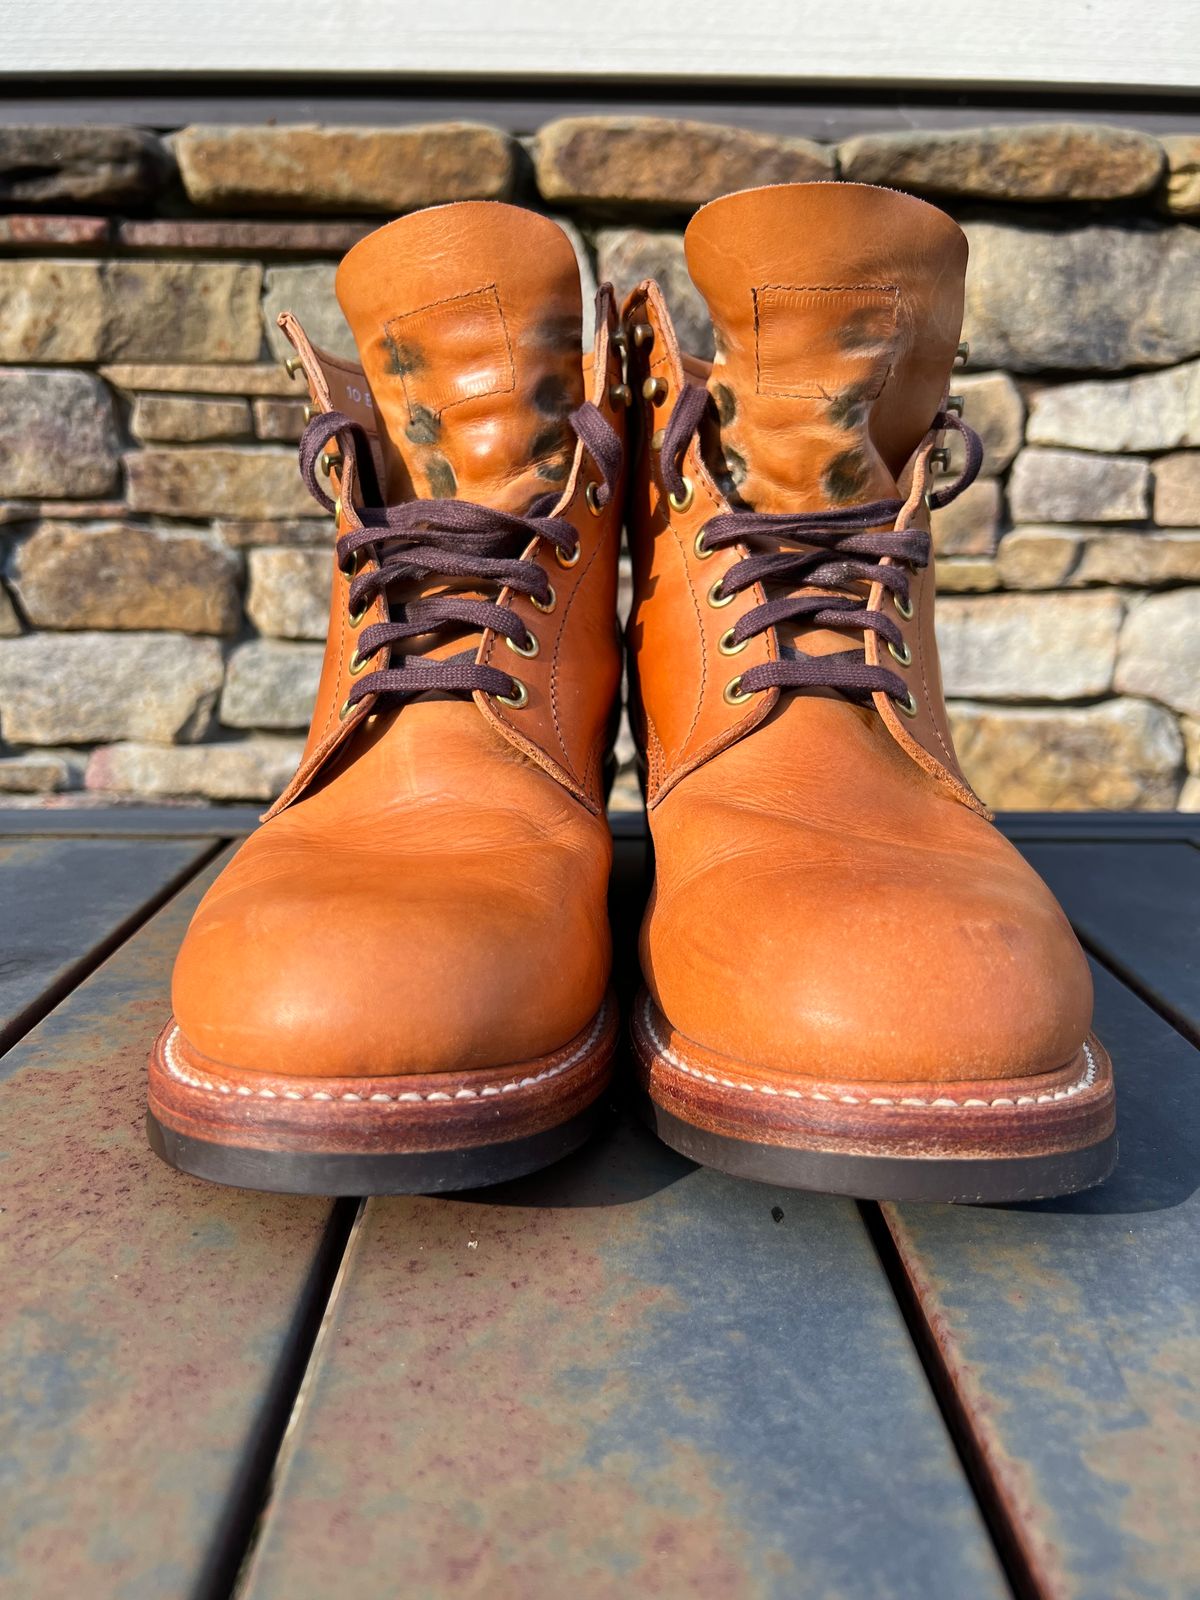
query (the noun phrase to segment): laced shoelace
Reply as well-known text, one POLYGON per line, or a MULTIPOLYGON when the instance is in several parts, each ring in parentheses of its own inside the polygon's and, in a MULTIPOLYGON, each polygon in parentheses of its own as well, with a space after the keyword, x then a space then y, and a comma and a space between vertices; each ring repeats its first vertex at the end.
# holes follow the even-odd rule
MULTIPOLYGON (((536 608, 551 610, 556 597, 544 568, 516 554, 538 537, 551 544, 565 567, 578 558, 578 537, 570 522, 547 513, 558 497, 552 493, 540 496, 523 516, 452 498, 417 500, 396 505, 354 507, 360 526, 337 539, 338 566, 350 580, 347 601, 352 618, 360 618, 370 604, 393 584, 447 578, 528 595, 536 608), (377 565, 358 572, 361 551, 373 551, 377 565)), ((358 637, 354 661, 360 663, 396 644, 453 625, 503 635, 521 653, 532 655, 537 645, 516 611, 497 601, 449 594, 391 603, 389 621, 366 627, 358 637)), ((436 660, 409 655, 363 676, 350 692, 342 714, 368 695, 405 699, 433 690, 458 694, 483 693, 520 704, 520 680, 503 670, 476 662, 474 649, 436 660)), ((318 461, 332 440, 353 443, 360 477, 367 486, 374 478, 365 430, 344 413, 331 410, 314 416, 300 438, 300 471, 309 492, 329 512, 336 506, 317 478, 318 461)), ((585 402, 567 419, 601 477, 588 491, 590 503, 598 510, 610 503, 619 474, 622 448, 618 436, 595 406, 585 402)))
MULTIPOLYGON (((742 510, 718 514, 705 525, 696 546, 703 555, 758 537, 795 541, 810 548, 759 552, 744 557, 722 577, 713 603, 726 603, 751 585, 829 590, 880 583, 904 617, 909 616, 909 571, 929 565, 931 536, 920 529, 894 527, 907 502, 898 496, 844 508, 801 513, 764 513, 742 510)), ((862 704, 879 691, 902 703, 910 701, 908 687, 895 671, 868 664, 864 650, 812 656, 796 651, 748 669, 738 677, 735 704, 768 687, 833 689, 862 704)), ((747 611, 727 634, 724 648, 730 653, 767 629, 790 621, 815 628, 851 629, 875 633, 899 652, 905 641, 896 622, 882 611, 869 609, 861 594, 806 593, 771 598, 747 611)), ((660 464, 666 488, 679 500, 687 496, 681 461, 699 428, 710 400, 707 389, 688 383, 682 389, 664 433, 660 464)), ((978 475, 983 453, 980 437, 953 412, 939 411, 928 432, 950 428, 962 434, 966 453, 965 467, 954 482, 929 493, 930 509, 948 506, 978 475)))

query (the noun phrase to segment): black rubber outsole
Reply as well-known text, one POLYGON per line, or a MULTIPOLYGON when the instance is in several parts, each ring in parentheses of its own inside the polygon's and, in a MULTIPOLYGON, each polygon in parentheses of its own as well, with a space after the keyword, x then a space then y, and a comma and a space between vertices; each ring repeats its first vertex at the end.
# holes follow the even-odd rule
POLYGON ((568 1121, 533 1135, 466 1149, 429 1152, 361 1154, 338 1152, 269 1150, 216 1143, 182 1134, 146 1112, 146 1130, 151 1149, 167 1164, 180 1171, 222 1185, 264 1192, 333 1197, 439 1193, 480 1188, 516 1179, 554 1163, 581 1146, 598 1126, 605 1111, 602 1098, 568 1121))
POLYGON ((699 1129, 641 1095, 638 1110, 663 1143, 693 1161, 737 1177, 773 1185, 873 1201, 1001 1204, 1052 1198, 1095 1187, 1113 1171, 1118 1153, 1116 1133, 1091 1147, 1044 1156, 985 1159, 949 1159, 860 1156, 747 1141, 699 1129))

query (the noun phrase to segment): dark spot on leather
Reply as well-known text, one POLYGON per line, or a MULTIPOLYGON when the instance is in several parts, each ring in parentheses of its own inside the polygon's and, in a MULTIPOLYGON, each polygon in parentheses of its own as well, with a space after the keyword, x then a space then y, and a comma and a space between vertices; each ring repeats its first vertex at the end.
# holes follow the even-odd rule
POLYGON ((386 370, 394 376, 408 376, 422 369, 426 364, 424 355, 420 348, 407 341, 400 340, 389 334, 385 334, 383 343, 387 353, 386 370))
POLYGON ((457 480, 453 469, 448 459, 440 454, 432 454, 424 464, 432 496, 436 498, 453 498, 457 491, 457 480))
POLYGON ((895 312, 893 307, 882 305, 866 305, 849 312, 838 330, 838 339, 842 349, 849 354, 860 354, 883 351, 890 345, 894 331, 895 312))
POLYGON ((532 441, 530 448, 531 457, 545 456, 562 451, 565 445, 565 431, 561 424, 552 424, 539 430, 532 441))
POLYGON ((734 506, 742 506, 746 504, 739 491, 748 476, 748 465, 739 452, 724 446, 714 453, 712 460, 713 475, 723 496, 734 506))
POLYGON ((441 430, 440 420, 430 409, 418 405, 412 408, 410 420, 405 429, 405 437, 415 444, 431 444, 436 442, 441 430))
POLYGON ((727 425, 733 422, 737 414, 737 401, 733 390, 726 384, 720 383, 714 386, 712 393, 719 420, 722 425, 727 425))
POLYGON ((822 475, 822 487, 829 500, 835 504, 842 504, 859 499, 868 481, 869 473, 868 463, 859 449, 849 449, 840 453, 829 462, 822 475))
POLYGON ((545 317, 540 322, 531 324, 521 338, 521 343, 531 343, 541 347, 559 349, 565 347, 573 352, 579 349, 581 344, 581 329, 579 320, 567 313, 545 317))
POLYGON ((553 456, 545 457, 536 463, 536 475, 542 480, 557 484, 565 481, 569 474, 572 460, 570 452, 553 456))
POLYGON ((878 386, 872 381, 849 386, 831 399, 827 411, 828 420, 836 427, 847 430, 856 430, 865 425, 869 402, 874 397, 878 386))
POLYGON ((547 374, 538 381, 533 394, 534 406, 544 415, 559 418, 569 413, 573 408, 572 398, 565 380, 557 374, 547 374))

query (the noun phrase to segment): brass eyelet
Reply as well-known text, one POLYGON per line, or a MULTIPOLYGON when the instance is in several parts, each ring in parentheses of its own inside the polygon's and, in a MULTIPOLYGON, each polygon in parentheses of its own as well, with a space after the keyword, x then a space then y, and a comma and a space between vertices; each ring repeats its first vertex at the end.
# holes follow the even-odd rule
POLYGON ((636 348, 654 344, 654 331, 651 325, 645 322, 641 322, 633 325, 631 332, 633 342, 636 348))
POLYGON ((693 544, 694 552, 697 558, 703 560, 711 558, 716 552, 705 545, 703 541, 705 528, 701 528, 696 535, 693 544))
POLYGON ((919 709, 918 704, 910 689, 904 700, 894 702, 903 715, 911 719, 917 716, 919 709))
POLYGON ((749 643, 748 639, 736 643, 734 637, 734 629, 730 628, 723 633, 718 641, 718 649, 721 654, 731 656, 739 653, 745 649, 749 643))
POLYGON ((654 431, 651 437, 650 443, 653 450, 657 452, 661 452, 665 439, 665 428, 659 428, 654 431))
POLYGON ((370 603, 369 601, 358 610, 349 614, 349 620, 351 627, 357 629, 362 623, 366 617, 370 609, 370 603))
POLYGON ((888 641, 887 647, 890 654, 900 665, 906 667, 910 665, 913 659, 910 647, 906 641, 902 641, 899 650, 893 642, 888 641))
POLYGON ((940 447, 929 451, 928 460, 931 473, 943 473, 948 472, 950 464, 950 450, 946 447, 940 447))
POLYGON ((528 702, 528 692, 523 682, 513 676, 512 681, 516 691, 512 696, 496 695, 496 701, 513 709, 520 709, 526 706, 528 702))
POLYGON ((348 665, 348 669, 351 676, 356 676, 364 670, 368 664, 370 656, 361 656, 357 648, 353 653, 348 665))
POLYGON ((550 613, 555 609, 557 598, 556 593, 553 586, 548 586, 549 592, 549 600, 545 603, 541 602, 535 597, 531 596, 530 601, 534 608, 543 613, 550 613))
POLYGON ((357 572, 359 560, 359 554, 357 550, 352 554, 349 566, 343 566, 339 569, 343 578, 348 582, 354 579, 357 572))
POLYGON ((628 384, 620 383, 609 387, 609 399, 614 408, 619 407, 627 407, 631 405, 633 398, 632 391, 628 384))
POLYGON ((319 463, 321 472, 325 477, 329 477, 331 472, 335 468, 340 469, 342 465, 342 458, 340 453, 328 452, 322 452, 319 463))
POLYGON ((723 594, 722 589, 722 579, 718 578, 709 589, 707 597, 708 604, 714 608, 722 608, 732 603, 736 596, 732 594, 723 594))
POLYGON ((343 721, 347 718, 353 709, 353 705, 349 697, 343 703, 339 710, 339 719, 343 721))
POLYGON ((555 546, 555 557, 561 567, 572 568, 577 564, 581 556, 581 542, 577 539, 573 552, 568 556, 564 554, 560 547, 555 546))
POLYGON ((895 609, 901 618, 906 621, 911 620, 914 615, 915 609, 911 601, 904 599, 897 593, 893 593, 892 598, 895 609))
POLYGON ((306 424, 312 421, 315 414, 314 406, 310 403, 305 403, 303 410, 303 416, 306 424))
POLYGON ((668 386, 665 380, 659 377, 649 377, 643 382, 642 391, 643 398, 651 404, 657 404, 666 398, 668 391, 668 386))
POLYGON ((591 514, 598 517, 603 514, 604 507, 600 504, 598 496, 599 486, 596 482, 588 482, 585 491, 585 500, 591 514))
POLYGON ((668 492, 668 501, 671 508, 678 513, 684 513, 689 510, 694 500, 694 486, 691 480, 685 474, 683 478, 684 490, 683 495, 677 498, 673 492, 668 492))
POLYGON ((303 365, 301 357, 297 355, 293 355, 285 359, 283 364, 289 378, 294 378, 303 365))
POLYGON ((342 501, 340 495, 335 500, 333 514, 335 523, 339 523, 342 516, 342 501))
POLYGON ((965 365, 969 359, 970 351, 969 341, 963 340, 958 345, 956 350, 955 361, 955 365, 965 365))
POLYGON ((741 686, 742 680, 740 675, 731 680, 726 686, 723 693, 724 700, 731 705, 740 705, 752 698, 751 692, 742 692, 741 686))
POLYGON ((505 643, 509 649, 526 658, 531 658, 537 655, 540 647, 537 637, 532 631, 527 629, 528 644, 523 646, 514 641, 511 637, 505 635, 505 643))

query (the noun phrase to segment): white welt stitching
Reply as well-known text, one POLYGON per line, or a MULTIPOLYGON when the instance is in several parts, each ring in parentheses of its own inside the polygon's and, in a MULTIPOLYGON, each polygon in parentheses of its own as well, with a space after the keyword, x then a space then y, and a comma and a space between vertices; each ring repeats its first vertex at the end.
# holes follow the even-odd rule
MULTIPOLYGON (((354 1091, 335 1095, 322 1090, 282 1091, 282 1097, 290 1100, 302 1100, 358 1102, 366 1099, 372 1102, 419 1102, 449 1104, 459 1101, 492 1096, 532 1087, 563 1074, 587 1056, 600 1036, 607 1018, 607 1002, 605 1002, 586 1039, 566 1060, 536 1075, 474 1089, 461 1088, 452 1094, 442 1091, 432 1091, 426 1094, 410 1091, 390 1095, 380 1092, 364 1096, 354 1091)), ((231 1093, 271 1100, 281 1097, 276 1091, 264 1088, 256 1090, 239 1084, 234 1092, 230 1085, 201 1078, 190 1072, 178 1057, 177 1043, 182 1031, 176 1026, 168 1037, 164 1049, 164 1058, 169 1075, 187 1086, 227 1095, 231 1093)))
POLYGON ((1087 1043, 1082 1045, 1087 1065, 1080 1077, 1065 1087, 1035 1095, 1011 1097, 1001 1096, 993 1099, 967 1098, 960 1101, 946 1095, 930 1100, 915 1096, 892 1097, 843 1094, 833 1096, 815 1091, 805 1093, 793 1088, 777 1089, 766 1085, 734 1080, 696 1069, 670 1049, 655 1027, 651 1011, 652 1002, 648 996, 643 1003, 643 1023, 660 1057, 681 1072, 698 1079, 732 1089, 802 1100, 831 1101, 850 1105, 917 1106, 937 1109, 1022 1106, 1055 1101, 1072 1097, 1091 1086, 1097 1077, 1097 1064, 1087 1043))

